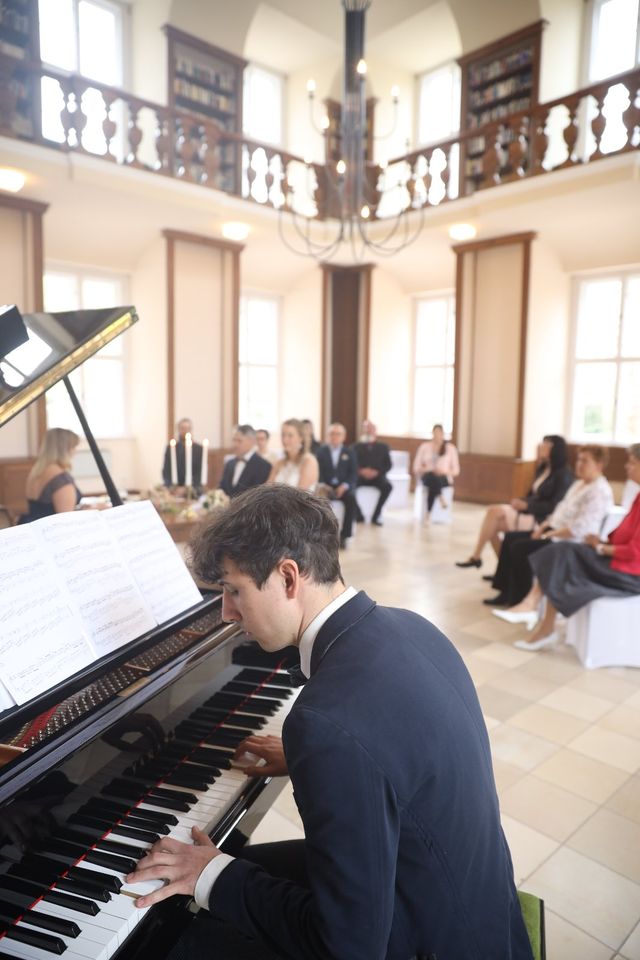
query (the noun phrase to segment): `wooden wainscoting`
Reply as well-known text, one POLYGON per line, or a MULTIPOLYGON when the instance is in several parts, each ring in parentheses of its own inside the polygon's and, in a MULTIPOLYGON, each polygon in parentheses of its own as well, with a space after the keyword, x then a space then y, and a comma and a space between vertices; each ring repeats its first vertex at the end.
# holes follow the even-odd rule
POLYGON ((16 519, 22 513, 26 512, 27 506, 25 491, 27 476, 35 461, 33 457, 14 458, 0 459, 0 505, 6 506, 16 519))

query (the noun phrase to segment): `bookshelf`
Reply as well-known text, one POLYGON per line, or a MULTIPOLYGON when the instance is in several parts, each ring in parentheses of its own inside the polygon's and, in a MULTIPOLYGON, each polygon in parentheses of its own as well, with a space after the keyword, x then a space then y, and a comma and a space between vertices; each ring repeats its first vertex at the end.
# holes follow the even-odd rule
MULTIPOLYGON (((340 102, 330 99, 325 99, 324 102, 329 123, 325 135, 325 158, 327 164, 334 164, 342 158, 341 122, 342 118, 342 106, 340 102)), ((373 163, 374 118, 376 98, 369 98, 366 102, 366 110, 365 119, 366 127, 365 148, 365 163, 373 163)))
MULTIPOLYGON (((170 107, 200 116, 214 123, 223 131, 240 134, 242 130, 243 73, 248 61, 166 24, 164 30, 168 40, 168 101, 170 107)), ((241 172, 241 148, 235 143, 228 143, 221 148, 219 169, 215 186, 226 192, 239 192, 241 172)))
POLYGON ((493 133, 502 120, 505 124, 505 128, 498 127, 500 144, 505 149, 501 151, 500 170, 503 175, 511 172, 507 165, 507 148, 514 135, 506 125, 506 121, 515 114, 528 110, 537 105, 538 97, 542 32, 545 21, 541 20, 525 28, 466 55, 458 60, 462 75, 461 98, 461 133, 478 131, 478 136, 470 138, 463 144, 461 163, 461 193, 472 193, 483 179, 483 156, 487 143, 483 131, 491 124, 493 133))
POLYGON ((0 0, 0 55, 3 55, 4 62, 0 64, 0 83, 8 90, 14 101, 10 124, 10 133, 15 136, 32 139, 39 128, 39 90, 35 80, 26 69, 20 69, 20 61, 38 61, 39 55, 38 0, 0 0))

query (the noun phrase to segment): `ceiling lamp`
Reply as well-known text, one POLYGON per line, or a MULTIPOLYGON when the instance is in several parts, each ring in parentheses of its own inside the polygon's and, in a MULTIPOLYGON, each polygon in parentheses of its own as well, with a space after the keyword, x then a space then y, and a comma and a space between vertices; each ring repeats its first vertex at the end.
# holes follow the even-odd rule
POLYGON ((23 188, 26 181, 25 175, 17 169, 5 167, 0 167, 0 190, 15 193, 19 192, 23 188))
POLYGON ((476 227, 468 223, 457 223, 451 225, 448 230, 449 237, 453 240, 462 242, 471 240, 476 237, 477 231, 476 227))
POLYGON ((222 225, 221 231, 224 238, 235 242, 242 242, 247 239, 250 229, 247 224, 240 222, 227 222, 222 225))
MULTIPOLYGON (((397 180, 389 187, 385 181, 391 178, 386 164, 375 164, 367 155, 366 81, 367 65, 364 56, 365 14, 372 0, 342 0, 345 17, 344 91, 341 109, 339 160, 330 159, 331 151, 327 149, 325 166, 305 160, 309 195, 314 197, 315 205, 309 201, 296 204, 293 187, 288 184, 288 194, 280 208, 279 224, 282 240, 293 252, 326 261, 345 245, 350 248, 353 259, 359 261, 370 255, 387 256, 397 253, 418 237, 424 221, 423 185, 408 167, 403 179, 397 180)), ((311 79, 306 85, 312 119, 316 85, 311 79)), ((330 135, 330 119, 324 115, 317 130, 327 139, 330 135)), ((391 94, 394 107, 394 125, 388 136, 395 130, 399 92, 395 86, 391 94)))

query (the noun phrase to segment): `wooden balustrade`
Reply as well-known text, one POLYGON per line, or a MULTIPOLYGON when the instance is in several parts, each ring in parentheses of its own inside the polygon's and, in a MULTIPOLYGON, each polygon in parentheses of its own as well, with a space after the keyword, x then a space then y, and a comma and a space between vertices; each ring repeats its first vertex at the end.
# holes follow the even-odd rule
MULTIPOLYGON (((219 190, 278 209, 291 209, 318 220, 337 214, 331 205, 330 170, 321 164, 309 163, 283 150, 224 130, 214 122, 184 111, 157 104, 87 78, 0 54, 0 134, 78 153, 219 190), (50 106, 55 99, 61 105, 59 113, 50 106)), ((372 163, 365 166, 365 189, 371 217, 381 219, 402 209, 435 206, 478 190, 587 163, 640 147, 640 69, 635 69, 436 144, 423 147, 390 161, 384 169, 372 163), (390 189, 397 193, 392 204, 386 203, 390 189)))

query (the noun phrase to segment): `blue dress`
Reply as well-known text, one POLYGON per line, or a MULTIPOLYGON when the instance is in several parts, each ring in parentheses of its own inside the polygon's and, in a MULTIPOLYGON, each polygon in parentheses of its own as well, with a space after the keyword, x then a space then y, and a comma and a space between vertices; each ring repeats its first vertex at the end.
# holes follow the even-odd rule
POLYGON ((53 503, 53 495, 55 492, 68 484, 72 484, 75 490, 76 496, 76 504, 80 502, 81 494, 74 481, 70 473, 65 471, 52 478, 43 488, 37 500, 28 499, 28 513, 22 514, 18 521, 19 524, 31 522, 57 513, 53 503))

